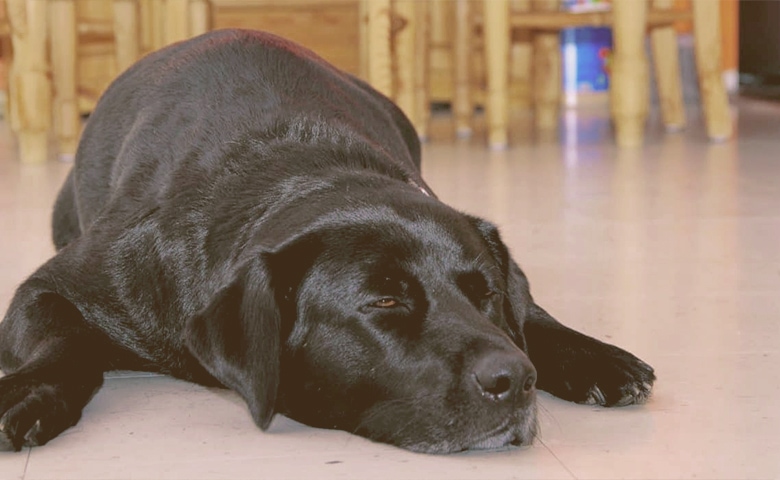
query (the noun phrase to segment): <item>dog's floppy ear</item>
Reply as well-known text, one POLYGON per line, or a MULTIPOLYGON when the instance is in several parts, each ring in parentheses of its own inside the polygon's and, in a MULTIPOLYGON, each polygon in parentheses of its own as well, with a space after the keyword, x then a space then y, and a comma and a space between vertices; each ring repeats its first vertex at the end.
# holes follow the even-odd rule
POLYGON ((190 351, 211 374, 227 387, 239 393, 247 403, 255 423, 263 430, 267 429, 273 417, 279 382, 280 360, 280 314, 270 282, 265 259, 261 257, 252 260, 238 270, 236 277, 211 300, 207 307, 188 321, 185 334, 185 341, 190 351))
POLYGON ((504 315, 514 342, 523 350, 527 352, 523 328, 526 316, 533 303, 527 278, 519 267, 511 257, 506 246, 501 239, 497 227, 481 218, 469 217, 470 221, 476 228, 487 244, 492 255, 499 265, 505 278, 506 284, 506 293, 504 303, 504 315))

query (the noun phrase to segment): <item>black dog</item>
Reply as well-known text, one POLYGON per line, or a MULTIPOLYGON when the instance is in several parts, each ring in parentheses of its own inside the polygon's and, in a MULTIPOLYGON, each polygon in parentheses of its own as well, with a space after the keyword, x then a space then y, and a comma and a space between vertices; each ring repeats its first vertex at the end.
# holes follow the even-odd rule
POLYGON ((53 228, 57 254, 20 286, 0 327, 0 365, 7 375, 0 380, 0 449, 42 445, 78 421, 85 406, 111 369, 152 370, 206 385, 231 388, 243 397, 257 426, 266 430, 276 412, 316 427, 337 428, 420 452, 446 452, 532 442, 536 432, 536 387, 575 402, 614 406, 646 401, 655 377, 651 368, 631 354, 564 327, 533 302, 525 276, 510 257, 494 225, 455 211, 437 200, 420 176, 420 146, 412 126, 397 107, 364 83, 337 70, 306 49, 269 34, 246 31, 220 31, 169 47, 142 59, 114 82, 97 106, 83 134, 76 161, 54 207, 53 228))

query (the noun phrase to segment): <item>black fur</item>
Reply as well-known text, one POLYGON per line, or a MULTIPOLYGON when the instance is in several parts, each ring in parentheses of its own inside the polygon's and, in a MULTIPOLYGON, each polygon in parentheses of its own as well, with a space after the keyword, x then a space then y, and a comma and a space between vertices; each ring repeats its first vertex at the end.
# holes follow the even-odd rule
POLYGON ((640 403, 649 396, 654 370, 631 354, 564 327, 533 302, 525 276, 514 262, 493 225, 457 212, 438 201, 420 176, 420 147, 413 128, 397 107, 364 83, 337 70, 306 49, 269 34, 236 30, 211 33, 151 54, 121 75, 105 93, 85 128, 74 168, 63 186, 54 209, 53 234, 58 253, 20 286, 0 327, 0 366, 7 375, 0 380, 0 449, 42 445, 79 420, 83 408, 111 369, 151 370, 203 384, 231 388, 244 398, 257 425, 266 430, 276 412, 318 427, 342 429, 419 452, 445 452, 532 442, 536 432, 535 385, 568 400, 609 405, 640 403))

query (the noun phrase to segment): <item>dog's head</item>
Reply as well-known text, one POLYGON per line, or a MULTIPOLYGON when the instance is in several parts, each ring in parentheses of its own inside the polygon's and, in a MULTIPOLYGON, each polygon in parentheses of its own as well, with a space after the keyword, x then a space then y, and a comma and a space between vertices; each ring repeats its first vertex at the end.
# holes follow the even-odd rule
POLYGON ((486 222, 457 212, 433 199, 417 194, 401 196, 378 192, 371 198, 313 211, 293 221, 288 213, 276 233, 263 232, 259 251, 246 261, 231 284, 219 293, 205 310, 188 324, 187 339, 191 351, 216 378, 245 397, 257 424, 265 430, 276 412, 316 427, 340 429, 416 451, 442 453, 531 442, 536 432, 535 370, 525 353, 522 326, 526 308, 531 302, 525 277, 511 260, 495 228, 486 222))

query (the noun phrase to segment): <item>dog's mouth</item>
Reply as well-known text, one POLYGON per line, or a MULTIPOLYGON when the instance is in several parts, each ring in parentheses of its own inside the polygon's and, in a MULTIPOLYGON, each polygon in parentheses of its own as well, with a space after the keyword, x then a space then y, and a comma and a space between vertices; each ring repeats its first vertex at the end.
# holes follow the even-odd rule
POLYGON ((526 417, 519 423, 513 418, 505 421, 497 427, 485 432, 470 435, 458 442, 455 438, 443 438, 433 442, 428 441, 398 444, 403 448, 420 453, 439 454, 448 454, 473 450, 493 450, 511 446, 525 447, 531 445, 537 434, 536 420, 534 415, 526 417))
POLYGON ((506 424, 495 430, 484 435, 469 445, 463 450, 490 450, 504 447, 509 445, 520 446, 526 446, 531 445, 535 436, 535 432, 525 432, 519 431, 517 427, 506 424))
POLYGON ((537 434, 538 425, 536 417, 536 411, 535 406, 530 408, 519 417, 513 416, 505 421, 497 427, 487 432, 477 436, 472 440, 468 444, 464 450, 488 450, 500 448, 510 445, 517 446, 530 446, 533 442, 537 434))

